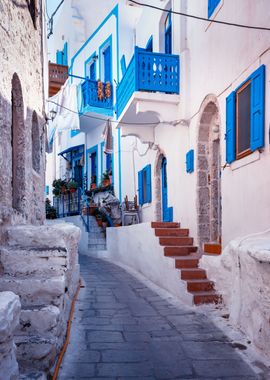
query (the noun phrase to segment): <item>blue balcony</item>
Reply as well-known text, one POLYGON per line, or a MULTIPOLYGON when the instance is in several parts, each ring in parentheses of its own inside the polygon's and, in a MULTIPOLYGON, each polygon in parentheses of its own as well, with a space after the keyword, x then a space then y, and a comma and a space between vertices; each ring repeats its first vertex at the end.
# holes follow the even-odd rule
MULTIPOLYGON (((117 99, 117 118, 119 118, 135 92, 147 92, 151 93, 155 92, 167 94, 179 94, 180 88, 180 75, 179 56, 175 55, 149 52, 136 46, 134 55, 116 91, 117 99)), ((153 101, 153 97, 151 94, 151 98, 153 101)))
POLYGON ((81 86, 82 90, 82 112, 85 113, 90 112, 95 113, 99 113, 107 115, 113 115, 113 87, 110 83, 109 87, 108 84, 99 82, 94 80, 87 79, 83 82, 81 86))

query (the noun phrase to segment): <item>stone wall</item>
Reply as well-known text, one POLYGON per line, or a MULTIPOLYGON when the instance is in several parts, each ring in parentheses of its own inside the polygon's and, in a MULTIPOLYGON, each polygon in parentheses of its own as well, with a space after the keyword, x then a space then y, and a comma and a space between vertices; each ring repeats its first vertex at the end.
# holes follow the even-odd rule
POLYGON ((8 292, 1 292, 0 295, 0 380, 17 380, 19 376, 18 364, 16 358, 16 347, 14 343, 14 332, 18 325, 20 316, 21 306, 18 296, 11 292, 7 291, 8 292))
POLYGON ((42 223, 44 219, 44 173, 45 169, 44 152, 45 135, 44 130, 44 106, 42 46, 42 23, 41 0, 36 1, 36 11, 33 22, 26 0, 0 0, 0 24, 0 117, 0 178, 5 178, 5 181, 0 180, 0 243, 4 241, 3 227, 13 224, 30 222, 36 224, 42 223))

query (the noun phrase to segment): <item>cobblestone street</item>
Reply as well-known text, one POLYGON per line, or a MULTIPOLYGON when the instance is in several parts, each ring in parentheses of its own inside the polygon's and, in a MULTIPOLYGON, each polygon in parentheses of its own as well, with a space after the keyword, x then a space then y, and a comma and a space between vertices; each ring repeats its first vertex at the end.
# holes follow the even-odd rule
POLYGON ((80 256, 81 266, 81 274, 86 286, 81 289, 76 303, 71 332, 70 343, 64 358, 58 378, 62 380, 79 379, 159 379, 258 379, 254 373, 239 355, 235 349, 231 347, 228 340, 220 330, 209 320, 200 314, 192 311, 184 306, 180 309, 172 305, 131 275, 121 268, 108 262, 91 258, 84 256, 80 256))

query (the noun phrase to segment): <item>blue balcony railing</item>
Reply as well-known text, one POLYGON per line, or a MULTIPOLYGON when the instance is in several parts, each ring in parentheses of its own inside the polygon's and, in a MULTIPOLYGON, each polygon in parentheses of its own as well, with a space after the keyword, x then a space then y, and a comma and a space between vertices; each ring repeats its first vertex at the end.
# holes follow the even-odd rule
POLYGON ((116 91, 117 99, 117 117, 120 116, 132 95, 136 91, 161 92, 171 94, 179 94, 180 88, 180 79, 179 56, 170 54, 154 53, 135 47, 135 53, 116 91))
POLYGON ((106 90, 106 83, 102 83, 102 89, 98 89, 98 81, 87 79, 82 84, 82 101, 83 109, 85 109, 90 106, 90 107, 94 107, 106 109, 112 109, 113 107, 113 87, 110 83, 109 89, 107 88, 106 90), (99 91, 101 91, 100 94, 101 95, 99 98, 99 91))

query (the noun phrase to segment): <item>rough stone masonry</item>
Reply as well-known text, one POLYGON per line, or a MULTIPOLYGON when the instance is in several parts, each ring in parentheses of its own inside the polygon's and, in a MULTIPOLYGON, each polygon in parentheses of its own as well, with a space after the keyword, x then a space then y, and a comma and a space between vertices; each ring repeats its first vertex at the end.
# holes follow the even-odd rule
POLYGON ((56 227, 43 225, 45 216, 44 196, 45 178, 45 125, 44 96, 45 92, 44 63, 47 58, 43 53, 45 47, 43 0, 0 0, 0 302, 0 363, 5 366, 6 378, 18 379, 18 367, 13 337, 17 346, 17 357, 20 372, 39 370, 48 371, 53 364, 62 345, 66 330, 66 325, 72 298, 78 285, 79 277, 79 268, 77 260, 77 249, 80 233, 77 228, 67 224, 56 227))

